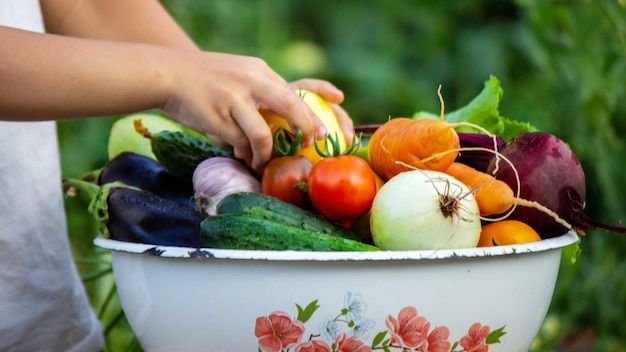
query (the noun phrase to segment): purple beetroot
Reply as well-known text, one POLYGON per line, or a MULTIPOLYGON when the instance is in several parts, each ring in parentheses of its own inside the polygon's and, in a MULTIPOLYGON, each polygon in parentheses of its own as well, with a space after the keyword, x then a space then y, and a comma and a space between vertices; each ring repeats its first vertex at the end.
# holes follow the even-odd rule
MULTIPOLYGON (((572 229, 581 232, 585 230, 598 229, 615 232, 626 232, 626 228, 618 226, 606 225, 591 219, 584 213, 585 195, 586 188, 584 171, 579 161, 573 152, 563 141, 548 133, 542 132, 526 132, 518 135, 506 143, 500 151, 501 155, 511 161, 520 177, 520 191, 519 198, 534 201, 554 211, 563 220, 572 225, 572 229)), ((518 206, 508 219, 521 220, 536 230, 542 238, 552 238, 563 234, 569 230, 548 214, 531 207, 518 206)), ((506 183, 516 192, 517 188, 517 181, 512 167, 503 158, 497 159, 494 155, 486 171, 506 183), (496 171, 496 160, 499 160, 496 171)))
POLYGON ((480 133, 456 132, 459 137, 461 151, 455 161, 460 162, 472 167, 478 171, 485 172, 496 150, 501 149, 506 142, 499 136, 492 136, 480 133))

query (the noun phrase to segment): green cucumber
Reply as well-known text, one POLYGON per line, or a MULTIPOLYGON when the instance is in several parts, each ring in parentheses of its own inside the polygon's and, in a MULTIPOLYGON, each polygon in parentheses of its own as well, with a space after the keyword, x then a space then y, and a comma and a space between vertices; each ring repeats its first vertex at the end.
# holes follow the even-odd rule
POLYGON ((298 227, 286 225, 257 216, 245 214, 224 214, 206 218, 201 224, 201 241, 203 246, 211 248, 246 250, 284 250, 307 251, 378 251, 377 247, 353 240, 334 236, 322 233, 311 232, 298 227))
POLYGON ((236 159, 232 151, 214 145, 208 140, 193 136, 188 133, 180 131, 161 131, 151 136, 151 148, 158 162, 175 175, 184 180, 191 182, 192 176, 195 169, 198 164, 206 159, 214 157, 224 157, 236 159))
POLYGON ((289 203, 270 196, 259 193, 251 192, 242 192, 229 195, 221 200, 216 209, 217 214, 247 214, 257 216, 287 225, 301 228, 308 231, 321 233, 356 240, 360 240, 358 235, 318 215, 289 203))

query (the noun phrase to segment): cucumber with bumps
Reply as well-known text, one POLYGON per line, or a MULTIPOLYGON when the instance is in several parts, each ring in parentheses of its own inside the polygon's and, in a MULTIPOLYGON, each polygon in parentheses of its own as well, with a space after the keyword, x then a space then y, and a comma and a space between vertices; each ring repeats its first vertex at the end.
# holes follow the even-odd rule
POLYGON ((259 193, 251 192, 242 192, 229 195, 220 201, 216 209, 217 214, 246 214, 258 216, 269 220, 278 222, 286 225, 298 227, 308 231, 321 233, 355 240, 359 240, 358 235, 324 218, 304 209, 270 196, 259 193))
POLYGON ((144 126, 141 119, 134 119, 133 124, 136 132, 142 135, 150 140, 150 146, 156 160, 170 172, 179 178, 185 181, 191 182, 194 170, 200 162, 213 157, 227 157, 241 162, 245 165, 243 160, 236 158, 233 151, 222 148, 214 145, 206 138, 183 131, 177 131, 163 130, 153 134, 144 126))
POLYGON ((316 232, 308 231, 298 227, 287 225, 258 216, 246 214, 223 214, 206 218, 201 225, 201 241, 203 246, 211 248, 246 250, 284 250, 307 251, 378 251, 377 247, 353 240, 316 232))
POLYGON ((191 181, 194 170, 199 163, 209 158, 216 157, 226 157, 236 159, 233 152, 214 145, 207 140, 195 137, 185 132, 177 131, 162 131, 151 136, 151 143, 152 151, 159 162, 167 169, 181 179, 191 181))

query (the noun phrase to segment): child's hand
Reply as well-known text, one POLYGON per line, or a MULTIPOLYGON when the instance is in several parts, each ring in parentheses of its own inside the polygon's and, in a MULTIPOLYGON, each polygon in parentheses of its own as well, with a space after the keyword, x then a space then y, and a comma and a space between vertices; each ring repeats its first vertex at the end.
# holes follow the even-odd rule
MULTIPOLYGON (((272 154, 272 135, 270 129, 258 111, 260 105, 266 106, 285 118, 289 125, 303 130, 303 145, 312 145, 314 133, 320 135, 325 133, 325 128, 317 117, 289 84, 259 58, 217 53, 189 51, 177 51, 167 58, 166 67, 172 71, 165 72, 163 79, 169 80, 169 93, 163 108, 165 113, 182 123, 199 131, 210 135, 214 141, 226 143, 234 147, 235 156, 249 161, 254 169, 261 171, 272 154)), ((327 87, 321 90, 335 100, 342 100, 342 95, 327 87)))

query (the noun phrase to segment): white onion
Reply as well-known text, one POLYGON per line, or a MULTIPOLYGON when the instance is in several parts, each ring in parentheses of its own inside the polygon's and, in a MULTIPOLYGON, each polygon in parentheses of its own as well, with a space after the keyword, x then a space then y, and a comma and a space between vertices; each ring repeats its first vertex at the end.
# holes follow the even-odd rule
POLYGON ((195 193, 194 197, 198 210, 211 216, 216 214, 216 207, 222 199, 231 194, 241 192, 261 192, 261 184, 240 162, 226 157, 212 157, 201 162, 196 168, 193 174, 192 180, 195 193))
POLYGON ((384 250, 428 250, 476 247, 480 236, 481 228, 479 209, 473 194, 468 187, 456 179, 442 172, 419 170, 412 170, 398 174, 386 182, 377 193, 372 206, 370 224, 374 244, 384 250))

